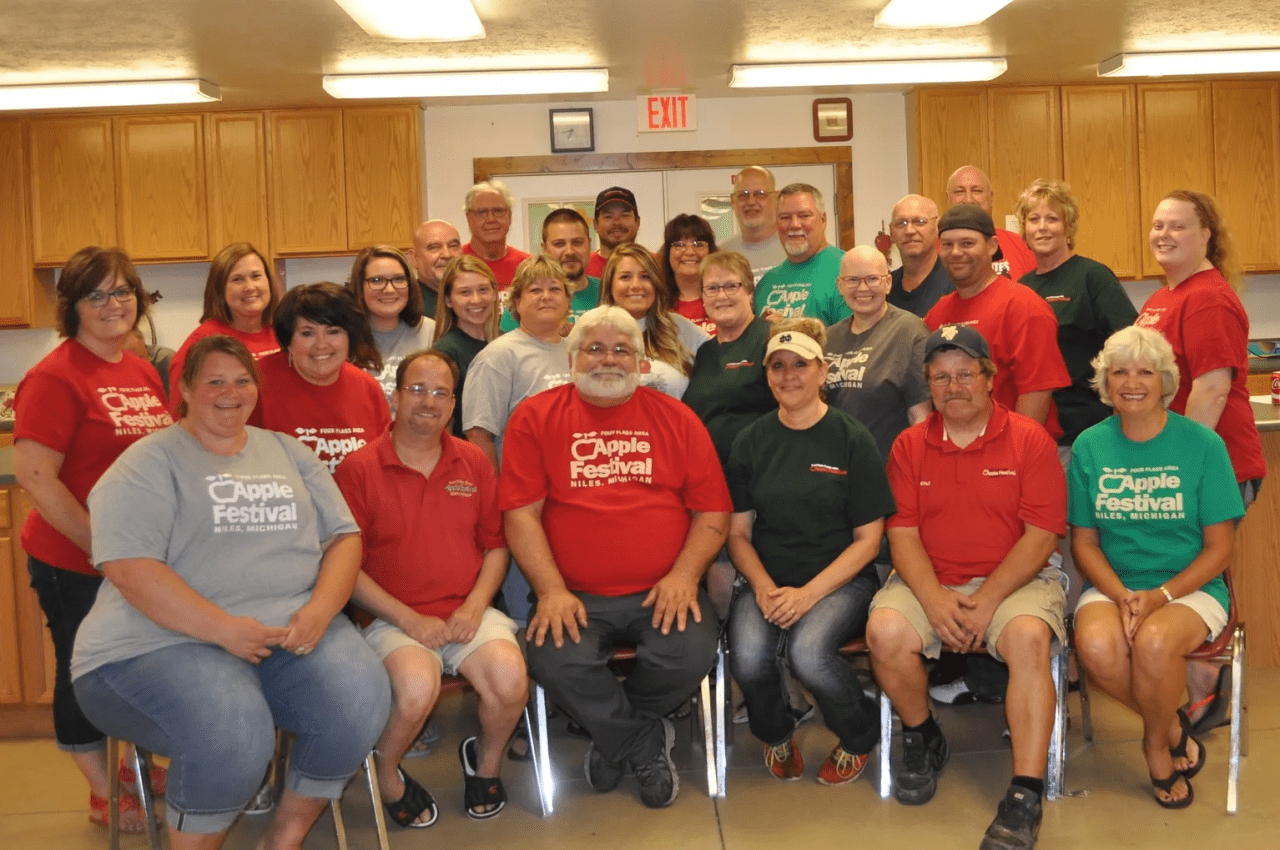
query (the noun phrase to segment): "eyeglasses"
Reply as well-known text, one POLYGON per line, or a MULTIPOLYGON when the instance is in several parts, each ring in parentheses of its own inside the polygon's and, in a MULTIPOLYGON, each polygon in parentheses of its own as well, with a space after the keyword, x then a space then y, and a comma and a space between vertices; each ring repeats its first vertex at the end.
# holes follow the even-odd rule
POLYGON ((395 290, 403 290, 408 288, 408 277, 402 274, 388 277, 378 276, 369 277, 364 279, 365 284, 370 288, 376 290, 383 290, 389 283, 395 290))
POLYGON ((860 287, 872 288, 879 284, 887 275, 870 275, 868 276, 841 276, 837 278, 838 283, 846 285, 853 289, 862 288, 860 287))
POLYGON ((444 401, 453 397, 454 393, 448 390, 441 388, 431 388, 426 385, 419 383, 407 385, 402 389, 419 398, 429 396, 433 399, 439 401, 444 401))
POLYGON ((937 219, 937 216, 919 217, 894 219, 889 223, 892 229, 904 229, 913 224, 916 228, 924 228, 929 222, 937 219))
POLYGON ((83 301, 94 307, 101 307, 107 304, 109 299, 114 299, 119 303, 124 304, 132 301, 137 297, 132 287, 123 286, 112 290, 96 290, 83 297, 83 301))
POLYGON ((687 248, 691 248, 695 250, 701 250, 709 248, 709 243, 701 240, 696 240, 690 241, 680 240, 671 243, 671 249, 678 251, 682 251, 687 248))
POLYGON ((482 219, 488 218, 499 219, 509 215, 511 211, 508 207, 498 208, 475 209, 467 211, 471 214, 482 219))
POLYGON ((772 195, 777 193, 774 191, 758 189, 756 190, 743 190, 732 193, 732 198, 739 201, 744 202, 753 198, 759 202, 772 195))
POLYGON ((953 380, 962 386, 969 386, 973 384, 979 374, 971 371, 957 372, 954 375, 945 373, 933 374, 929 376, 928 381, 933 387, 940 388, 944 388, 950 384, 953 380))
POLYGON ((722 293, 726 295, 733 295, 740 291, 743 287, 742 283, 737 281, 732 281, 722 284, 714 284, 710 286, 702 286, 702 293, 713 297, 722 293))
POLYGON ((611 348, 597 342, 580 349, 580 352, 588 356, 593 359, 602 359, 611 353, 616 358, 621 360, 628 359, 635 357, 636 353, 632 347, 622 344, 615 345, 611 348))

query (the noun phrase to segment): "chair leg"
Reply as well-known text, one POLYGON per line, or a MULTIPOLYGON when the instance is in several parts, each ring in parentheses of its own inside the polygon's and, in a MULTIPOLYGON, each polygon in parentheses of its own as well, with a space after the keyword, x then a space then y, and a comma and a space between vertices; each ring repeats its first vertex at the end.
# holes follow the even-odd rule
POLYGON ((1084 739, 1088 742, 1092 743, 1094 739, 1094 734, 1091 717, 1091 707, 1087 674, 1081 665, 1079 669, 1079 694, 1081 709, 1082 730, 1084 739))
POLYGON ((715 754, 718 792, 717 797, 724 798, 727 794, 727 753, 726 728, 732 727, 732 705, 726 671, 725 641, 721 640, 718 645, 715 673, 716 677, 716 729, 715 754))
POLYGON ((110 850, 120 850, 120 838, 118 806, 120 798, 120 783, 118 767, 119 753, 118 755, 119 741, 113 737, 108 737, 107 759, 109 780, 108 811, 108 823, 110 850))
POLYGON ((1241 757, 1245 754, 1244 738, 1247 733, 1247 709, 1244 698, 1245 652, 1245 635, 1243 626, 1238 625, 1232 637, 1231 648, 1232 681, 1230 737, 1226 810, 1228 814, 1238 814, 1238 794, 1241 757))
POLYGON ((1049 744, 1046 778, 1046 798, 1051 801, 1061 799, 1064 793, 1065 769, 1065 742, 1067 675, 1067 650, 1065 646, 1057 645, 1051 658, 1051 668, 1055 691, 1055 710, 1054 723, 1049 744))
POLYGON ((718 781, 718 766, 716 758, 713 726, 711 687, 711 672, 701 680, 699 693, 700 713, 702 721, 703 741, 703 747, 706 770, 707 792, 709 797, 714 799, 723 796, 718 781))
POLYGON ((379 850, 389 850, 389 841, 387 832, 383 801, 377 776, 375 757, 371 751, 364 761, 364 768, 372 809, 379 850))
POLYGON ((349 850, 340 798, 330 800, 330 807, 332 814, 336 843, 338 850, 349 850))
POLYGON ((881 733, 880 738, 880 752, 878 777, 879 793, 881 799, 888 799, 892 791, 891 757, 892 751, 893 714, 891 703, 886 693, 881 689, 879 700, 881 733))
POLYGON ((547 721, 546 697, 544 689, 534 681, 531 697, 533 704, 533 711, 525 710, 525 721, 530 740, 530 751, 543 817, 554 814, 554 803, 555 783, 550 766, 547 721))

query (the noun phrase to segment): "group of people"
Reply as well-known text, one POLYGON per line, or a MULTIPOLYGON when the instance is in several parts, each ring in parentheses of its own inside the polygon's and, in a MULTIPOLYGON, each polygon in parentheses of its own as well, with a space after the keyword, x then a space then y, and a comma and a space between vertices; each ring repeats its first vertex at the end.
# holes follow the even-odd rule
MULTIPOLYGON (((1226 626, 1233 531, 1266 472, 1244 389, 1247 328, 1229 236, 1211 197, 1174 191, 1156 207, 1149 241, 1167 282, 1138 313, 1107 267, 1073 252, 1080 211, 1065 183, 1037 179, 1018 200, 1023 236, 994 228, 987 177, 969 166, 953 174, 949 210, 913 194, 895 205, 889 231, 903 264, 891 274, 886 252, 828 246, 822 193, 802 182, 778 188, 765 167, 737 174, 731 199, 741 233, 720 247, 704 218, 675 216, 656 255, 634 242, 640 220, 633 193, 613 186, 598 196, 593 225, 572 208, 553 211, 543 223, 541 253, 529 257, 506 244, 513 198, 498 180, 475 185, 465 200, 470 243, 445 221, 424 222, 407 253, 384 245, 359 252, 345 286, 315 282, 280 293, 266 259, 247 242, 227 246, 211 263, 201 323, 175 355, 167 394, 155 369, 126 349, 148 305, 136 269, 121 251, 87 247, 70 258, 57 283, 61 344, 28 373, 17 393, 17 477, 36 504, 22 537, 56 649, 55 729, 90 784, 90 818, 106 821, 105 733, 169 757, 168 774, 123 779, 167 787, 167 813, 174 848, 216 847, 263 785, 278 728, 297 735, 266 848, 292 850, 372 749, 388 814, 403 827, 429 827, 440 814, 431 794, 399 765, 419 741, 446 675, 463 675, 479 694, 479 731, 458 744, 467 815, 493 818, 507 802, 499 768, 534 679, 589 737, 585 777, 601 793, 632 775, 645 806, 669 806, 679 791, 670 718, 714 663, 721 621, 726 622, 732 672, 769 772, 788 781, 806 772, 795 737, 808 693, 838 741, 815 774, 827 786, 857 780, 879 740, 875 707, 840 647, 865 635, 874 675, 904 723, 894 794, 905 804, 927 803, 950 751, 929 703, 927 658, 982 651, 1005 663, 1013 777, 980 846, 1029 849, 1037 839, 1054 700, 1049 658, 1073 611, 1079 659, 1095 684, 1142 715, 1144 756, 1158 804, 1188 806, 1221 674, 1187 667, 1181 657, 1226 626), (636 668, 622 681, 607 664, 619 645, 636 646, 636 668)), ((123 795, 121 825, 138 831, 148 815, 123 795)))

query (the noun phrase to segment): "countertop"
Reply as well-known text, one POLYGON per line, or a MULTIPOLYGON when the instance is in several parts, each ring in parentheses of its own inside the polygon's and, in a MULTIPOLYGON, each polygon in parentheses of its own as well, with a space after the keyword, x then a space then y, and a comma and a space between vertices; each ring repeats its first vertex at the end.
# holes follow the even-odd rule
POLYGON ((1250 396, 1256 426, 1260 432, 1280 430, 1280 405, 1272 404, 1269 395, 1250 396))

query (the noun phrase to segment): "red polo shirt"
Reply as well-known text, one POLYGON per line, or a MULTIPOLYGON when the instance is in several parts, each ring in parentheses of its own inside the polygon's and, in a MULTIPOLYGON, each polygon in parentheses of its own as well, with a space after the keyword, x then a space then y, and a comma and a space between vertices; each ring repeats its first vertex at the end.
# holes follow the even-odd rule
MULTIPOLYGON (((488 265, 494 274, 500 291, 504 291, 510 287, 513 281, 516 270, 522 261, 530 257, 531 255, 508 245, 506 251, 500 259, 491 261, 481 257, 480 259, 488 265)), ((469 242, 464 244, 462 250, 464 254, 478 256, 469 242)))
POLYGON ((991 574, 1024 533, 1024 522, 1062 536, 1066 533, 1066 482, 1054 442, 1040 424, 997 403, 983 434, 962 450, 945 437, 941 415, 934 411, 927 420, 904 431, 893 444, 888 465, 889 482, 899 510, 887 522, 888 528, 917 528, 941 585, 956 585, 991 574))
POLYGON ((401 463, 388 432, 346 458, 333 475, 362 531, 363 554, 362 569, 387 592, 421 614, 447 619, 474 588, 486 550, 506 547, 497 497, 497 479, 486 456, 478 447, 445 433, 441 435, 442 454, 429 478, 401 463))

